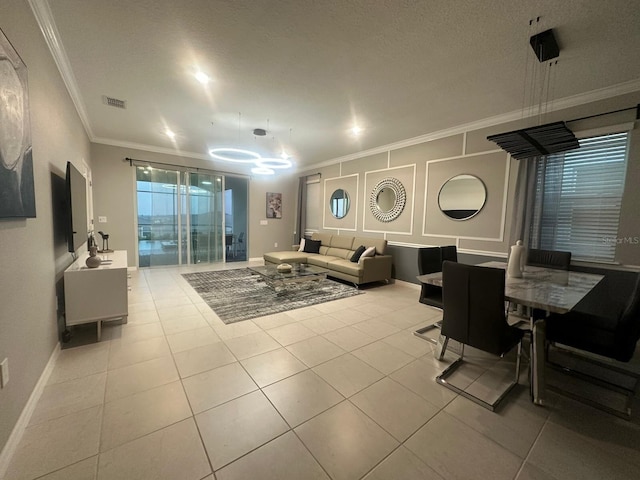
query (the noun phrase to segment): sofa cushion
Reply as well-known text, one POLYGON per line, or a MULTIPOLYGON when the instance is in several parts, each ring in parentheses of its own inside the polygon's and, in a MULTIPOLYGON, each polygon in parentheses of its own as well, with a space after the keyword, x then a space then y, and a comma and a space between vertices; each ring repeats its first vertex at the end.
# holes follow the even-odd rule
POLYGON ((370 257, 374 257, 376 254, 376 247, 374 246, 370 246, 372 247, 367 247, 363 252, 361 256, 360 255, 359 263, 363 263, 360 261, 364 258, 370 257))
POLYGON ((376 255, 382 255, 385 253, 387 242, 385 239, 380 239, 365 237, 355 237, 353 245, 364 245, 368 247, 371 246, 376 246, 376 255))
POLYGON ((349 250, 353 249, 352 248, 354 237, 350 236, 338 235, 333 235, 331 239, 331 247, 339 248, 349 250))
POLYGON ((323 246, 328 247, 331 245, 331 240, 332 236, 331 234, 317 233, 317 232, 312 234, 312 239, 315 240, 319 240, 321 241, 323 246))
POLYGON ((263 255, 265 261, 278 264, 281 263, 307 263, 308 254, 303 252, 291 251, 282 251, 278 252, 270 252, 263 255))
POLYGON ((335 260, 341 260, 337 257, 330 256, 318 254, 316 255, 310 255, 307 260, 309 264, 318 266, 326 268, 329 263, 335 260))
POLYGON ((349 260, 343 259, 337 259, 330 262, 327 268, 343 273, 357 277, 361 277, 363 271, 362 266, 349 260))
POLYGON ((352 262, 357 263, 360 258, 360 257, 364 252, 367 248, 363 245, 360 245, 350 258, 351 263, 352 262))
POLYGON ((304 252, 309 253, 315 253, 315 254, 319 253, 321 245, 321 241, 319 240, 306 240, 305 243, 304 248, 304 252))
POLYGON ((332 247, 329 247, 327 250, 326 255, 337 257, 337 258, 348 259, 350 258, 350 250, 332 247))

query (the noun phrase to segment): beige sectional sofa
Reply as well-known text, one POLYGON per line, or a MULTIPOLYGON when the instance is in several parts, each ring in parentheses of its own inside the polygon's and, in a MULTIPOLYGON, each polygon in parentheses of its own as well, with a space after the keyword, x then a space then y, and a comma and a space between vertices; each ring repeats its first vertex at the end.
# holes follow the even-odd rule
POLYGON ((296 263, 306 263, 329 269, 328 276, 338 278, 358 285, 378 281, 387 281, 391 279, 392 269, 392 256, 384 254, 387 244, 387 240, 362 237, 358 237, 320 233, 313 233, 312 240, 321 240, 320 252, 316 254, 297 251, 285 251, 264 253, 265 264, 296 263), (361 258, 358 263, 349 261, 357 248, 362 245, 368 247, 376 247, 375 256, 361 258))

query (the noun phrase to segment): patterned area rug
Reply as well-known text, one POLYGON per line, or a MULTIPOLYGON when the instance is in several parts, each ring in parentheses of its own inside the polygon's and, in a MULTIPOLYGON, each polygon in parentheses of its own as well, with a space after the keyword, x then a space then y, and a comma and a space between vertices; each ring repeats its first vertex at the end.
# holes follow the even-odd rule
POLYGON ((258 275, 252 274, 247 268, 239 269, 182 274, 183 276, 202 298, 226 324, 232 323, 313 305, 356 295, 360 293, 356 288, 330 280, 306 282, 302 282, 289 286, 278 294, 263 282, 258 275))

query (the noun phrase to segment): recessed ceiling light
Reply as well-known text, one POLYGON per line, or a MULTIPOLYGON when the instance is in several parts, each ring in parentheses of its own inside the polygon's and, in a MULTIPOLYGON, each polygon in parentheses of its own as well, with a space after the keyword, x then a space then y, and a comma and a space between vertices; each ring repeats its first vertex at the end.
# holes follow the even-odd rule
POLYGON ((166 129, 165 131, 165 135, 172 139, 175 138, 176 134, 172 131, 170 129, 166 129))
POLYGON ((356 125, 350 129, 352 135, 357 136, 358 136, 362 133, 363 129, 360 127, 356 125))
POLYGON ((211 79, 208 75, 201 71, 197 71, 194 75, 197 80, 202 84, 205 85, 209 83, 211 79))

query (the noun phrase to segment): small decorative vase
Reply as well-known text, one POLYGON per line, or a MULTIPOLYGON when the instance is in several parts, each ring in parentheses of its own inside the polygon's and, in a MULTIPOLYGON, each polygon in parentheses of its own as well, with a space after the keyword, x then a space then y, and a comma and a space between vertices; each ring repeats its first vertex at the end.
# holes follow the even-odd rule
POLYGON ((279 273, 289 273, 292 271, 292 267, 290 264, 282 263, 283 264, 279 264, 276 268, 279 273))
POLYGON ((511 252, 508 261, 507 271, 507 275, 512 278, 522 278, 523 265, 526 258, 525 255, 525 248, 523 245, 521 240, 517 240, 516 245, 511 246, 511 252))
POLYGON ((88 268, 96 268, 100 266, 101 264, 101 258, 97 256, 97 246, 91 246, 89 250, 89 256, 85 262, 88 268))

